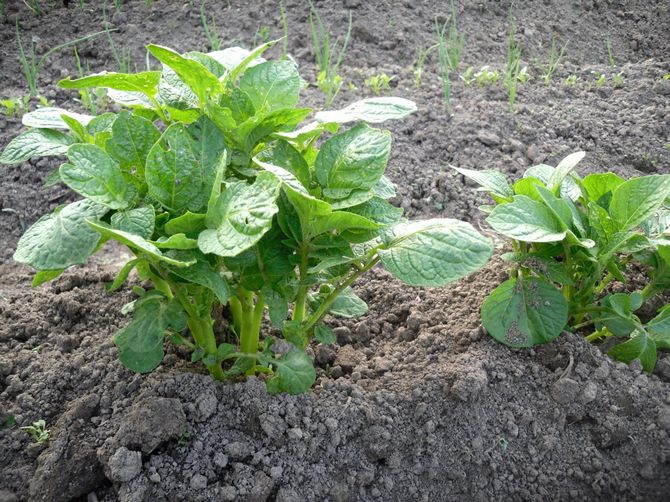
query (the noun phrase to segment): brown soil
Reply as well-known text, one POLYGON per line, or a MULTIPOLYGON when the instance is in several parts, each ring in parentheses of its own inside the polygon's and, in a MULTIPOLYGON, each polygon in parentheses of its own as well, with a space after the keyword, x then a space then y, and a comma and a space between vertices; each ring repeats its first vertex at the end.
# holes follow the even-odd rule
MULTIPOLYGON (((0 500, 197 501, 516 500, 668 500, 670 492, 670 357, 662 355, 655 375, 613 361, 575 335, 566 334, 554 343, 532 350, 509 350, 484 334, 478 312, 485 295, 505 277, 498 258, 477 275, 438 291, 403 286, 379 269, 355 286, 371 311, 356 321, 330 320, 339 340, 334 347, 313 346, 320 373, 314 390, 302 396, 268 396, 261 381, 216 384, 173 349, 153 375, 134 375, 119 364, 110 336, 128 321, 119 310, 132 297, 129 288, 110 296, 102 288, 122 263, 120 248, 108 248, 85 266, 70 270, 54 283, 32 290, 30 271, 10 260, 23 229, 53 207, 75 198, 67 188, 40 186, 57 161, 43 159, 3 169, 0 180, 0 419, 12 415, 18 426, 0 431, 0 500), (20 427, 45 418, 51 433, 47 445, 36 445, 20 427)), ((670 71, 670 9, 665 1, 515 1, 512 11, 532 80, 521 87, 515 113, 509 113, 502 84, 485 88, 453 82, 453 114, 444 113, 434 57, 427 61, 422 87, 415 87, 411 67, 419 50, 434 43, 433 18, 449 14, 449 3, 342 0, 316 3, 325 21, 342 34, 348 8, 354 15, 353 37, 341 72, 360 89, 340 93, 336 106, 365 95, 364 78, 383 72, 394 76, 392 94, 416 100, 420 112, 391 128, 396 142, 388 174, 400 186, 396 201, 413 217, 448 216, 478 221, 479 195, 447 166, 502 169, 512 178, 534 163, 556 161, 576 149, 588 152, 580 171, 613 170, 626 176, 670 171, 670 81, 661 78, 670 71), (550 86, 541 83, 539 66, 546 64, 553 34, 571 43, 550 86), (610 38, 617 67, 609 68, 604 41, 610 38), (597 88, 593 71, 607 74, 607 83, 597 88), (614 88, 612 76, 623 71, 624 87, 614 88), (569 75, 580 76, 574 88, 563 84, 569 75)), ((22 1, 9 1, 0 17, 0 98, 26 93, 14 40, 16 21, 25 40, 34 37, 40 51, 103 26, 102 2, 42 1, 43 15, 33 16, 22 1)), ((117 46, 130 48, 138 69, 145 67, 144 44, 152 41, 182 50, 207 49, 197 2, 125 1, 119 10, 107 9, 117 46)), ((458 21, 467 41, 460 70, 487 65, 502 71, 505 59, 506 25, 510 1, 457 2, 458 21)), ((252 45, 254 34, 267 25, 271 37, 282 36, 278 1, 207 2, 207 12, 215 16, 224 45, 252 45)), ((286 0, 291 49, 307 81, 314 81, 315 69, 309 43, 306 1, 286 0)), ((64 108, 79 109, 75 93, 55 88, 54 81, 77 70, 71 51, 52 57, 40 71, 40 93, 64 108)), ((78 52, 94 72, 116 67, 106 38, 83 44, 78 52)), ((0 117, 0 148, 21 130, 20 119, 0 117)), ((305 91, 305 103, 319 108, 324 98, 312 87, 305 91)))

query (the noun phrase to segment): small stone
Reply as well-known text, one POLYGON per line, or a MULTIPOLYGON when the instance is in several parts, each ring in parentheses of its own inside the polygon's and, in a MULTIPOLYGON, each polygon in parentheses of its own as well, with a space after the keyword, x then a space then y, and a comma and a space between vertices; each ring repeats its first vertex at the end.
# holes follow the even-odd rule
POLYGON ((332 417, 329 417, 325 419, 325 424, 327 428, 331 431, 335 430, 338 426, 338 420, 332 417))
POLYGON ((294 440, 298 440, 302 439, 303 435, 303 433, 302 429, 295 427, 297 428, 292 428, 288 430, 288 435, 289 439, 294 440))
POLYGON ((577 398, 580 392, 580 384, 575 380, 568 378, 562 378, 554 383, 551 388, 550 393, 553 399, 560 404, 566 405, 574 402, 577 398))
POLYGON ((494 133, 486 130, 482 130, 477 133, 477 140, 483 144, 487 146, 498 146, 501 142, 501 138, 494 133))
POLYGON ((189 486, 193 490, 201 490, 207 487, 208 482, 207 477, 201 474, 196 474, 191 478, 189 486))
POLYGON ((220 468, 225 468, 228 464, 228 456, 221 452, 216 452, 213 458, 213 461, 216 466, 220 468))
POLYGON ((120 447, 109 459, 108 465, 110 473, 109 476, 112 481, 124 483, 128 482, 138 476, 142 468, 142 459, 140 451, 133 451, 129 450, 125 447, 120 447))
POLYGON ((670 431, 670 406, 662 405, 659 410, 657 420, 659 426, 669 431, 670 431))
POLYGON ((337 343, 340 345, 345 345, 350 344, 354 341, 352 332, 349 328, 345 326, 340 326, 342 327, 337 327, 333 329, 333 333, 334 333, 337 339, 337 343))
POLYGON ((598 385, 591 381, 588 381, 585 385, 581 395, 581 402, 584 404, 590 403, 596 399, 598 391, 598 385))
POLYGON ((229 485, 221 488, 220 495, 221 493, 221 499, 224 501, 229 501, 231 502, 236 500, 237 498, 237 489, 233 486, 229 486, 229 485))
POLYGON ((281 478, 283 474, 283 468, 279 466, 272 466, 270 470, 270 475, 272 479, 276 480, 281 478))
POLYGON ((229 457, 235 460, 242 460, 253 455, 253 449, 250 444, 240 441, 236 441, 226 445, 226 451, 229 457))
POLYGON ((213 391, 208 391, 201 394, 196 400, 196 404, 198 412, 198 417, 199 421, 205 421, 215 413, 217 409, 218 405, 218 399, 213 391))
POLYGON ((154 483, 160 483, 161 479, 161 477, 159 473, 155 472, 149 475, 149 480, 154 483))

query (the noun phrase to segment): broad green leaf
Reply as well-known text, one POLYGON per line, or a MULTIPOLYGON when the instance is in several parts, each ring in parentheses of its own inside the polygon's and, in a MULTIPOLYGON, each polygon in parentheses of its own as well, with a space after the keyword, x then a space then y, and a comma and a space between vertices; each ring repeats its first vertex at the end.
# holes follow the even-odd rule
POLYGON ((657 356, 656 344, 644 331, 638 331, 627 341, 611 348, 607 353, 613 358, 628 364, 638 359, 645 371, 652 372, 656 364, 657 356))
POLYGON ((25 232, 18 243, 14 258, 18 262, 27 264, 37 270, 47 270, 64 269, 72 265, 85 263, 90 255, 96 250, 101 236, 86 223, 86 219, 97 219, 102 217, 110 210, 106 207, 88 200, 82 200, 70 204, 42 217, 25 232))
POLYGON ((197 143, 182 124, 177 123, 168 127, 159 141, 151 149, 147 158, 145 173, 149 194, 170 211, 179 212, 185 209, 196 212, 203 207, 209 194, 207 187, 211 187, 212 179, 207 176, 214 173, 205 172, 201 163, 197 143))
POLYGON ((121 209, 127 207, 137 195, 137 191, 133 185, 127 182, 119 166, 104 150, 97 146, 89 144, 75 144, 70 147, 67 154, 70 162, 62 165, 59 170, 61 180, 76 192, 94 201, 114 209, 121 209))
POLYGON ((189 59, 200 63, 212 73, 218 80, 225 75, 227 71, 226 67, 214 58, 207 54, 200 52, 195 51, 191 51, 184 54, 183 56, 189 59))
MULTIPOLYGON (((213 51, 206 54, 211 57, 224 66, 227 70, 231 71, 253 53, 246 49, 239 47, 231 47, 221 50, 213 51)), ((265 59, 257 56, 248 66, 253 66, 265 62, 265 59)))
POLYGON ((207 215, 187 211, 187 212, 180 216, 169 220, 165 225, 164 229, 167 235, 174 235, 179 233, 183 233, 189 237, 196 237, 201 231, 206 229, 205 220, 207 215))
POLYGON ((300 394, 310 389, 316 378, 316 373, 311 360, 304 352, 298 349, 292 349, 285 355, 279 359, 272 359, 268 362, 275 368, 275 376, 270 379, 266 382, 268 392, 272 394, 277 394, 283 392, 291 394, 300 394))
POLYGON ((251 154, 258 144, 265 140, 273 134, 279 131, 291 130, 307 116, 312 112, 307 108, 296 108, 294 109, 280 109, 272 112, 266 115, 257 115, 249 119, 240 125, 233 133, 237 136, 237 140, 245 152, 251 154))
POLYGON ((83 89, 93 87, 100 87, 112 89, 119 91, 139 92, 152 97, 156 95, 161 73, 157 71, 147 71, 132 74, 118 73, 110 73, 106 72, 90 75, 74 80, 69 77, 58 82, 58 86, 67 89, 83 89))
POLYGON ((176 266, 183 267, 191 265, 194 260, 184 261, 173 259, 165 255, 152 243, 138 235, 115 229, 103 222, 94 222, 88 219, 88 224, 97 231, 104 237, 115 240, 139 252, 146 254, 150 258, 176 266))
POLYGON ((557 165, 552 174, 547 185, 555 193, 566 178, 574 169, 577 164, 584 158, 586 152, 580 151, 571 154, 566 157, 557 165))
POLYGON ((114 102, 124 106, 145 108, 150 110, 156 107, 155 106, 154 102, 141 92, 121 91, 107 88, 107 97, 114 102))
MULTIPOLYGON (((403 214, 403 209, 395 207, 382 197, 374 197, 369 200, 361 204, 348 208, 347 212, 357 214, 377 223, 382 227, 390 226, 399 222, 403 214)), ((356 231, 355 233, 350 231, 342 234, 344 238, 352 242, 363 242, 371 239, 378 233, 375 231, 356 231)))
POLYGON ((291 131, 281 132, 276 132, 272 134, 273 137, 285 140, 298 150, 303 151, 325 132, 328 131, 332 133, 336 133, 340 126, 336 123, 324 123, 312 122, 302 127, 291 131))
POLYGON ((310 226, 310 231, 311 235, 316 236, 327 232, 336 231, 342 232, 348 230, 375 230, 383 226, 361 215, 345 211, 335 211, 323 216, 319 216, 315 217, 310 226))
POLYGON ((322 323, 318 323, 314 329, 314 336, 317 341, 325 345, 328 345, 336 343, 337 339, 335 334, 331 328, 322 323))
POLYGON ((659 335, 670 336, 670 308, 665 308, 655 317, 646 324, 645 328, 652 333, 659 335))
POLYGON ((587 175, 582 182, 584 188, 588 197, 588 201, 594 203, 599 204, 607 210, 609 204, 604 205, 599 202, 606 195, 612 192, 620 185, 626 181, 614 173, 597 173, 587 175))
POLYGON ((514 193, 509 185, 505 176, 500 172, 493 170, 485 170, 479 171, 451 166, 451 167, 460 174, 472 180, 478 184, 484 189, 501 198, 508 198, 513 197, 514 193))
POLYGON ((338 296, 332 304, 329 310, 329 314, 347 318, 352 318, 360 316, 368 312, 368 305, 359 297, 355 293, 352 288, 348 287, 338 296))
POLYGON ((268 61, 249 68, 240 79, 239 88, 248 95, 258 114, 266 115, 277 110, 295 107, 299 100, 300 78, 296 66, 292 61, 286 60, 282 61, 268 61))
POLYGON ((121 166, 127 172, 136 173, 141 181, 144 177, 144 168, 149 151, 161 136, 160 132, 150 121, 126 111, 121 111, 112 126, 112 136, 106 144, 106 150, 121 166))
POLYGON ((534 254, 529 254, 521 255, 511 253, 503 258, 516 262, 531 270, 540 277, 545 277, 550 280, 565 285, 573 285, 574 281, 567 271, 563 264, 554 259, 534 254))
POLYGON ((23 125, 34 128, 57 129, 68 129, 68 125, 62 120, 62 115, 66 115, 76 120, 83 125, 87 125, 94 117, 87 115, 70 112, 61 108, 49 107, 44 107, 23 115, 22 120, 23 125))
POLYGON ((118 290, 126 281, 130 273, 136 266, 140 259, 136 258, 129 261, 122 267, 114 280, 110 283, 106 284, 106 291, 111 292, 118 290))
POLYGON ((486 220, 496 231, 510 238, 527 242, 554 242, 563 240, 566 235, 564 226, 547 206, 524 196, 514 196, 514 202, 496 206, 486 220))
POLYGON ((199 102, 198 98, 194 93, 169 66, 163 64, 162 74, 159 86, 159 100, 166 105, 171 119, 177 121, 181 121, 189 123, 198 119, 199 113, 199 102), (190 118, 192 111, 194 114, 194 118, 190 118))
POLYGON ((0 156, 0 163, 7 164, 19 164, 31 158, 36 157, 52 156, 63 155, 67 152, 68 148, 74 141, 72 137, 56 130, 39 129, 31 129, 22 133, 10 141, 0 156))
POLYGON ((281 39, 275 39, 267 42, 253 49, 242 59, 232 68, 224 81, 227 84, 235 84, 239 76, 243 74, 248 69, 256 66, 264 62, 263 58, 260 57, 265 51, 275 45, 281 39))
POLYGON ((601 243, 605 243, 609 240, 610 236, 616 232, 616 227, 608 212, 600 205, 594 202, 589 202, 587 207, 588 211, 588 218, 590 226, 594 229, 601 243))
POLYGON ((378 253, 385 268, 401 280, 413 286, 442 286, 449 282, 457 280, 477 270, 487 263, 492 253, 492 242, 482 236, 468 223, 451 219, 430 219, 415 222, 399 223, 383 234, 384 246, 378 253))
POLYGON ((184 233, 178 233, 168 237, 162 236, 157 241, 148 241, 160 249, 169 249, 182 250, 197 249, 197 239, 188 238, 184 233))
POLYGON ((397 193, 395 184, 388 178, 384 174, 379 180, 372 188, 376 196, 380 197, 384 199, 389 199, 396 196, 397 193))
POLYGON ((78 143, 79 142, 88 143, 93 143, 93 138, 88 132, 86 127, 79 122, 73 118, 66 115, 62 115, 61 119, 65 122, 68 127, 75 137, 79 139, 78 143))
POLYGON ((630 296, 623 293, 605 296, 601 301, 602 306, 608 309, 606 312, 597 312, 592 314, 593 318, 603 325, 616 336, 627 336, 637 329, 638 324, 632 317, 632 308, 630 296))
POLYGON ((95 136, 96 134, 106 132, 111 132, 113 124, 117 117, 117 114, 110 112, 95 116, 87 125, 86 128, 88 133, 95 136))
POLYGON ((276 181, 275 176, 269 173, 260 173, 253 184, 249 185, 243 182, 235 182, 230 184, 218 200, 214 214, 208 224, 210 228, 199 234, 198 241, 199 248, 205 253, 212 253, 221 256, 234 256, 254 245, 271 228, 273 216, 277 213, 278 209, 276 202, 280 185, 276 181))
POLYGON ((328 190, 326 191, 335 198, 325 197, 325 199, 331 206, 333 210, 337 210, 346 209, 363 204, 373 198, 376 194, 374 190, 328 190))
POLYGON ((285 184, 293 190, 293 191, 308 195, 307 189, 291 172, 284 168, 267 162, 263 162, 256 157, 253 160, 254 163, 266 171, 273 174, 283 184, 285 184))
POLYGON ((209 289, 214 293, 221 304, 226 306, 231 296, 231 292, 229 284, 220 273, 218 273, 203 257, 188 267, 170 267, 171 273, 189 282, 201 285, 209 289))
POLYGON ((324 189, 324 195, 335 198, 345 198, 352 190, 370 190, 380 179, 386 169, 391 147, 391 137, 389 132, 370 128, 362 123, 347 131, 334 136, 326 141, 317 156, 315 163, 315 171, 318 182, 324 189), (326 191, 343 191, 342 196, 336 196, 326 191))
POLYGON ((164 64, 171 68, 177 75, 190 89, 197 97, 203 107, 210 95, 214 95, 219 93, 221 85, 217 77, 210 72, 204 65, 196 61, 182 56, 171 49, 157 45, 149 44, 147 48, 151 54, 164 64))
POLYGON ((407 99, 396 97, 375 97, 357 101, 340 110, 326 111, 319 112, 315 116, 316 121, 324 123, 346 123, 354 121, 362 121, 370 123, 380 123, 390 120, 402 119, 415 112, 417 108, 415 103, 407 99))
POLYGON ((523 279, 509 279, 497 287, 487 298, 483 304, 481 311, 483 324, 489 334, 501 343, 514 347, 529 347, 551 341, 560 335, 568 319, 568 305, 563 295, 553 284, 540 278, 531 277, 523 279))
POLYGON ((155 218, 155 209, 151 206, 132 209, 125 211, 119 211, 113 214, 111 218, 111 226, 115 229, 134 234, 149 240, 154 232, 155 218))
POLYGON ((538 179, 533 177, 525 177, 517 180, 513 185, 513 191, 515 195, 524 195, 530 198, 539 202, 543 202, 540 196, 538 191, 538 187, 544 187, 544 183, 538 179))
POLYGON ((114 342, 118 351, 119 358, 126 367, 134 371, 142 373, 150 372, 158 366, 164 357, 163 346, 164 337, 168 329, 179 331, 184 330, 186 323, 186 317, 177 300, 169 301, 157 295, 149 295, 136 301, 132 321, 114 336, 114 342))
POLYGON ((65 269, 56 269, 54 270, 40 270, 34 275, 33 280, 31 285, 33 288, 55 279, 63 273, 65 269))
POLYGON ((635 227, 654 214, 661 206, 670 193, 670 175, 653 175, 630 179, 618 186, 612 193, 609 209, 609 213, 620 231, 625 231, 635 227))

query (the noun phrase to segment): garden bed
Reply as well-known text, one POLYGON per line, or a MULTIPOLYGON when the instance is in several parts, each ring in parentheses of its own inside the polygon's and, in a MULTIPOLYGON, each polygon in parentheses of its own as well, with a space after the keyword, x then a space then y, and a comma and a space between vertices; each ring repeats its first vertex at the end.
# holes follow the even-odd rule
MULTIPOLYGON (((482 329, 478 310, 487 294, 507 276, 498 257, 478 273, 445 288, 429 290, 407 287, 379 268, 354 286, 371 309, 364 317, 349 321, 328 319, 338 338, 335 346, 312 345, 318 368, 315 388, 303 396, 269 396, 258 378, 238 383, 217 383, 188 361, 188 355, 172 347, 155 373, 138 376, 120 365, 111 336, 129 320, 119 310, 132 296, 129 286, 112 296, 103 289, 120 268, 119 248, 112 247, 48 285, 31 290, 31 270, 10 260, 19 237, 41 214, 77 197, 66 187, 42 188, 42 183, 59 162, 45 159, 4 167, 0 180, 0 231, 4 243, 0 257, 0 413, 14 417, 18 427, 0 431, 0 500, 207 500, 666 500, 670 493, 670 357, 662 352, 653 375, 614 361, 574 334, 533 350, 511 350, 493 341, 482 329), (51 433, 48 443, 39 446, 19 427, 44 418, 51 433)), ((509 112, 504 86, 478 87, 453 79, 452 114, 445 113, 434 57, 427 60, 421 87, 415 86, 412 66, 420 50, 434 43, 434 17, 449 15, 448 4, 436 11, 431 2, 345 2, 316 3, 324 20, 337 34, 346 31, 346 10, 352 9, 352 38, 340 72, 359 89, 343 88, 333 107, 343 106, 369 93, 364 79, 383 72, 394 77, 390 94, 416 100, 419 112, 391 126, 394 142, 388 175, 400 188, 394 202, 414 218, 451 217, 482 224, 477 206, 485 199, 447 165, 476 169, 495 168, 514 178, 531 164, 555 163, 573 150, 587 151, 579 173, 613 171, 625 177, 670 171, 670 87, 669 36, 670 13, 664 3, 630 2, 624 8, 609 2, 523 2, 513 4, 519 40, 532 80, 521 86, 514 114, 509 112), (546 64, 553 34, 571 42, 551 84, 544 86, 533 63, 546 64), (610 67, 605 40, 610 39, 617 68, 610 67), (613 76, 622 71, 623 87, 614 86, 613 76), (596 85, 595 72, 607 75, 604 85, 596 85), (573 86, 563 83, 572 75, 579 77, 573 86)), ((16 20, 24 37, 38 37, 38 51, 102 28, 103 13, 97 2, 44 2, 41 17, 16 2, 6 6, 0 29, 0 97, 26 94, 14 41, 16 20)), ((132 1, 107 11, 117 46, 129 48, 138 69, 144 69, 146 43, 159 43, 181 51, 206 49, 198 4, 132 1)), ((466 38, 461 68, 488 66, 502 70, 505 60, 508 1, 457 4, 459 26, 466 38)), ((255 32, 281 36, 281 19, 276 2, 210 2, 206 12, 215 16, 224 45, 252 45, 255 32)), ((317 80, 308 38, 307 2, 286 1, 290 49, 308 82, 317 80)), ((56 54, 42 69, 39 92, 63 108, 78 110, 77 92, 55 88, 56 81, 77 71, 72 53, 68 50, 56 54)), ((94 72, 114 67, 115 62, 105 37, 82 44, 78 53, 94 72)), ((0 148, 21 130, 20 119, 0 116, 0 148)), ((307 104, 320 109, 324 96, 313 86, 303 92, 307 104)))

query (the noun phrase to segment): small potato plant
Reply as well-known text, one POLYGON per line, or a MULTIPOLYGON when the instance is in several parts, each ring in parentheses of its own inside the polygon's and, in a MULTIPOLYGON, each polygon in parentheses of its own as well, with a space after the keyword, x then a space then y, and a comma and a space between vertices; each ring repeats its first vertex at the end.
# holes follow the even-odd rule
POLYGON ((121 112, 90 116, 53 108, 43 108, 22 117, 28 129, 9 143, 0 157, 3 163, 21 163, 34 156, 67 156, 67 160, 49 179, 66 185, 83 197, 40 218, 21 238, 13 258, 36 269, 34 286, 55 278, 69 267, 84 263, 110 239, 127 246, 133 255, 109 286, 111 291, 121 288, 134 268, 148 290, 135 285, 136 300, 126 308, 134 318, 113 337, 122 364, 137 372, 150 372, 163 361, 165 340, 190 348, 193 362, 201 361, 213 377, 220 380, 245 375, 264 374, 270 392, 303 393, 315 381, 315 370, 305 350, 312 339, 331 344, 335 337, 323 320, 327 314, 351 317, 366 313, 367 305, 352 291, 353 282, 379 263, 405 283, 416 286, 441 286, 473 272, 488 262, 493 244, 466 223, 451 219, 408 220, 387 200, 395 195, 395 185, 384 175, 391 149, 391 133, 368 125, 405 117, 417 109, 411 101, 391 97, 366 99, 339 110, 321 112, 305 123, 312 110, 298 106, 301 79, 292 60, 266 61, 260 55, 274 43, 267 43, 250 52, 236 47, 208 53, 192 52, 181 54, 156 44, 147 47, 163 69, 132 74, 104 73, 59 82, 64 89, 106 88, 109 98, 122 106, 121 112), (288 344, 260 334, 264 315, 288 344), (215 331, 215 317, 229 321, 215 331))
POLYGON ((589 328, 588 341, 608 341, 610 356, 628 363, 638 358, 646 372, 654 369, 658 349, 670 349, 670 304, 663 307, 650 319, 643 319, 636 314, 648 300, 670 288, 670 175, 651 175, 625 180, 613 173, 590 174, 581 179, 573 170, 584 155, 582 151, 568 156, 555 167, 543 164, 529 168, 511 187, 503 174, 496 171, 478 171, 456 168, 459 173, 475 181, 492 197, 495 205, 481 208, 488 214, 486 221, 495 231, 511 240, 513 251, 504 256, 511 264, 510 278, 495 289, 481 307, 484 327, 496 340, 513 347, 528 347, 548 342, 558 337, 566 326, 575 331, 589 328), (627 287, 634 275, 638 289, 627 287))

